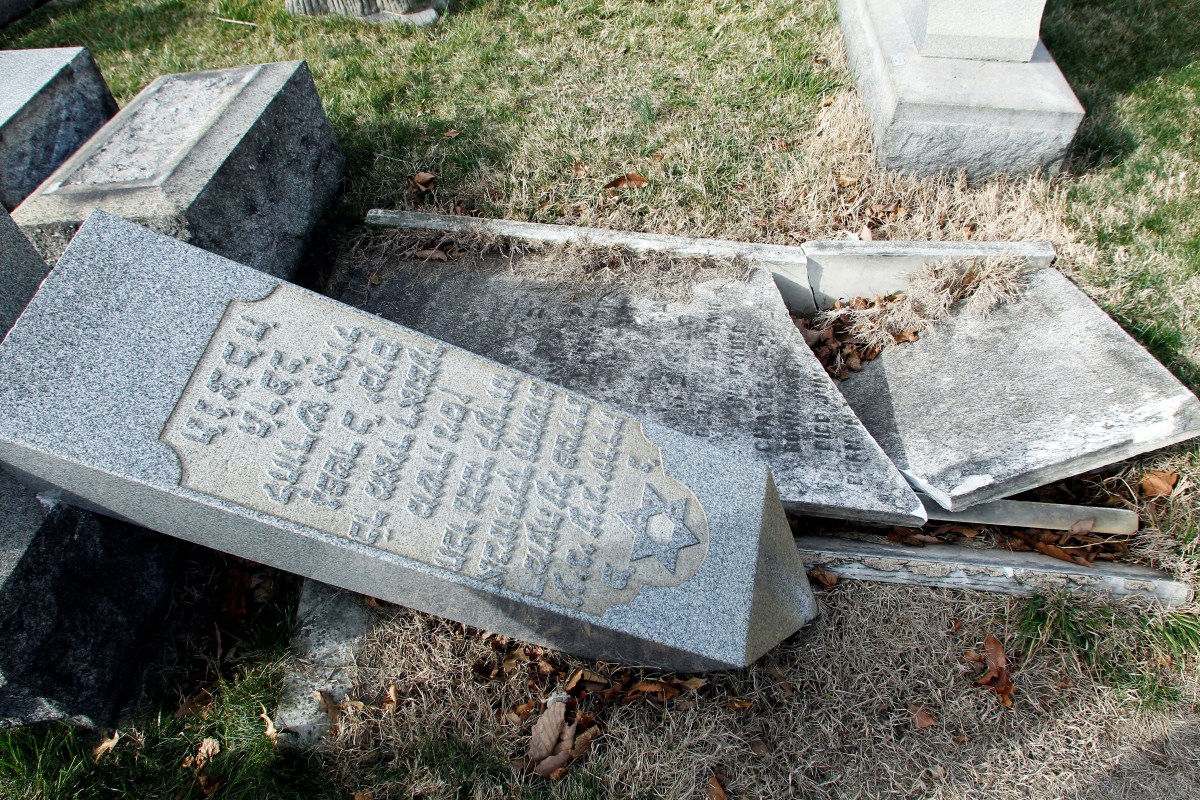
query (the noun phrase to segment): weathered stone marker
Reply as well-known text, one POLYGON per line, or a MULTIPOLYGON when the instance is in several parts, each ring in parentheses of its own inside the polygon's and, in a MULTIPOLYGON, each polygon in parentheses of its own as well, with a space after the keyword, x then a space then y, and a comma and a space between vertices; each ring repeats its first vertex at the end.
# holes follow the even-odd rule
POLYGON ((749 663, 811 618, 816 609, 768 470, 682 435, 101 212, 90 217, 0 348, 0 459, 101 509, 152 528, 317 579, 489 629, 585 655, 680 670, 721 668, 749 663))
POLYGON ((345 164, 305 62, 285 62, 165 76, 156 79, 13 212, 13 216, 48 262, 53 263, 90 211, 100 208, 124 216, 218 254, 280 277, 293 276, 312 228, 337 190, 345 164))
POLYGON ((424 26, 437 22, 448 4, 448 0, 285 0, 285 9, 292 14, 312 16, 323 15, 334 15, 354 17, 363 22, 375 24, 396 23, 424 26))
POLYGON ((497 268, 448 273, 431 279, 429 266, 399 270, 382 280, 362 269, 354 275, 342 300, 439 339, 609 403, 629 413, 705 439, 728 451, 761 461, 770 467, 783 502, 789 510, 821 516, 908 525, 924 524, 926 517, 919 499, 852 412, 796 328, 769 273, 756 269, 748 279, 718 278, 694 287, 689 296, 673 303, 625 291, 569 297, 551 281, 521 277, 519 262, 500 259, 497 268))
POLYGON ((1200 401, 1058 270, 1045 269, 1026 277, 1023 296, 982 318, 961 314, 938 323, 916 343, 886 352, 839 386, 859 418, 910 481, 951 512, 1014 494, 1200 435, 1200 401))
POLYGON ((0 469, 0 639, 0 728, 59 720, 87 726, 103 726, 111 722, 130 683, 142 637, 151 629, 168 595, 180 542, 144 529, 64 505, 45 507, 31 490, 0 469))
MULTIPOLYGON (((0 51, 0 204, 11 210, 19 204, 49 175, 117 112, 117 105, 89 52, 82 48, 65 48, 0 51)), ((4 6, 0 4, 0 22, 4 21, 4 6)))

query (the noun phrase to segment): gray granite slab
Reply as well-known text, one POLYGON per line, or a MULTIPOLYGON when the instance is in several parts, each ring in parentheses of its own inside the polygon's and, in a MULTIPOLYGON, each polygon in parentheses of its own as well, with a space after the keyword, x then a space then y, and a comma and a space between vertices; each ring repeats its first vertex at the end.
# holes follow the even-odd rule
POLYGON ((49 269, 24 235, 4 209, 0 207, 0 334, 6 333, 23 310, 49 269))
POLYGON ((752 661, 816 613, 773 482, 764 466, 689 437, 98 211, 78 234, 0 348, 0 460, 112 513, 169 534, 345 588, 586 656, 686 671, 737 666, 752 661))
POLYGON ((101 208, 270 274, 288 278, 295 273, 312 228, 337 191, 345 164, 305 62, 285 62, 165 76, 156 79, 13 212, 13 216, 48 262, 54 262, 90 211, 101 208))
MULTIPOLYGON (((117 105, 89 52, 82 47, 0 51, 0 204, 11 210, 24 200, 39 184, 80 147, 117 112, 117 105)), ((5 14, 0 6, 0 19, 5 14)))
POLYGON ((1060 272, 1048 268, 1025 278, 1022 297, 982 318, 961 313, 937 324, 912 345, 887 351, 839 386, 859 418, 912 484, 951 512, 1011 495, 1200 435, 1200 401, 1060 272))
POLYGON ((125 698, 141 644, 168 597, 180 542, 132 525, 59 504, 43 505, 33 491, 0 469, 0 597, 0 728, 59 720, 92 727, 110 724, 125 698))
POLYGON ((495 269, 449 272, 432 279, 430 265, 398 269, 377 285, 364 267, 351 279, 343 301, 505 364, 610 403, 631 414, 653 420, 770 466, 785 507, 797 513, 919 526, 927 519, 918 498, 849 408, 791 320, 769 272, 755 269, 746 280, 718 279, 695 286, 690 297, 676 303, 624 292, 602 295, 571 295, 551 282, 531 280, 495 269))

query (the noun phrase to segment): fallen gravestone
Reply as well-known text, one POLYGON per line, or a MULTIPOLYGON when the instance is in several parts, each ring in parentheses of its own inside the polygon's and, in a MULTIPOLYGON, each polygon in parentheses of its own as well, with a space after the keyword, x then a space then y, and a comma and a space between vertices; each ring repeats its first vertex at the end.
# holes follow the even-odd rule
POLYGON ((816 609, 768 470, 703 443, 98 211, 77 235, 0 348, 0 460, 111 513, 170 534, 346 588, 580 655, 690 671, 748 664, 810 619, 816 609))
POLYGON ((962 313, 938 323, 911 346, 887 350, 840 386, 855 413, 911 483, 951 512, 1008 496, 1200 435, 1200 401, 1058 270, 1046 269, 1024 278, 1021 298, 982 317, 962 313))
POLYGON ((16 207, 49 175, 117 112, 117 105, 89 52, 82 48, 67 48, 0 51, 0 204, 10 210, 16 207))
POLYGON ((334 15, 354 17, 363 22, 376 24, 399 23, 423 26, 437 22, 446 9, 447 0, 285 0, 285 9, 292 14, 305 15, 334 15))
POLYGON ((453 272, 430 278, 431 266, 417 261, 381 280, 369 267, 360 268, 342 298, 345 302, 504 364, 609 403, 638 418, 649 419, 769 465, 786 508, 806 514, 908 525, 924 524, 926 516, 918 498, 856 418, 792 322, 769 272, 755 269, 748 279, 716 279, 694 287, 689 298, 669 303, 644 294, 570 295, 552 281, 521 277, 519 263, 497 258, 495 268, 453 272))
POLYGON ((0 334, 7 332, 35 292, 49 268, 41 259, 24 235, 11 219, 6 211, 0 208, 0 285, 4 286, 0 294, 0 334))
POLYGON ((129 685, 140 642, 155 622, 168 595, 180 542, 156 533, 64 505, 44 506, 31 490, 0 470, 0 608, 0 727, 60 720, 91 727, 108 725, 113 719, 129 685))
POLYGON ((88 214, 98 208, 126 216, 215 253, 283 278, 293 276, 312 228, 336 192, 345 164, 305 62, 286 62, 166 76, 157 78, 14 211, 13 216, 48 262, 53 263, 88 214))

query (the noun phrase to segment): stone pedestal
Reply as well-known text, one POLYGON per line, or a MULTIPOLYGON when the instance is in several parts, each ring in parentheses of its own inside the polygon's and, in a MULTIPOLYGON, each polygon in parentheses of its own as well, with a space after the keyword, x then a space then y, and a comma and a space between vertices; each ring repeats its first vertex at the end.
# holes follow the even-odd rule
POLYGON ((908 0, 902 5, 885 0, 839 0, 839 11, 850 64, 871 119, 873 137, 880 166, 921 175, 964 169, 973 180, 1000 173, 1056 172, 1060 167, 1085 112, 1052 58, 1037 38, 1034 16, 1040 22, 1040 0, 1008 0, 985 9, 961 0, 908 0))

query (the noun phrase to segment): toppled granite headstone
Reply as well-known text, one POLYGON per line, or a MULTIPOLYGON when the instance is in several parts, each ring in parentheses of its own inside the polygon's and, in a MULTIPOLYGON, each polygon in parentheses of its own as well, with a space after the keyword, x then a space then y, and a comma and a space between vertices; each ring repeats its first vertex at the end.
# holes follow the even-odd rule
POLYGON ((155 622, 168 596, 180 542, 148 530, 65 505, 44 506, 31 490, 4 471, 0 475, 0 599, 0 728, 59 720, 90 727, 104 726, 112 721, 128 689, 141 642, 155 622))
MULTIPOLYGON (((0 203, 8 210, 14 209, 48 176, 81 146, 117 112, 117 105, 89 52, 82 47, 0 51, 0 203)), ((0 6, 1 23, 4 7, 0 6)))
POLYGON ((927 519, 919 500, 851 411, 793 324, 768 271, 755 269, 747 279, 718 279, 695 286, 688 298, 676 303, 624 292, 572 296, 553 283, 485 269, 429 276, 430 266, 421 264, 418 270, 400 269, 384 279, 363 267, 354 276, 342 300, 370 312, 621 408, 624 412, 657 422, 769 465, 786 508, 819 516, 919 525, 927 519))
POLYGON ((0 287, 0 337, 9 329, 23 310, 49 269, 5 210, 0 207, 0 287))
POLYGON ((1200 435, 1200 401, 1060 272, 1047 268, 1024 279, 1022 297, 983 316, 960 313, 939 322, 909 346, 887 350, 839 386, 855 413, 911 483, 951 512, 1011 495, 1200 435))
POLYGON ((445 11, 448 0, 285 0, 285 9, 292 14, 315 16, 320 15, 334 15, 355 17, 360 21, 374 24, 399 23, 423 26, 436 22, 445 11))
POLYGON ((298 663, 285 677, 283 693, 273 720, 282 745, 303 749, 317 745, 333 728, 326 704, 340 706, 354 686, 357 651, 372 627, 372 615, 364 604, 363 597, 310 579, 304 581, 291 648, 298 663))
POLYGON ((156 230, 270 274, 288 278, 295 273, 312 228, 337 191, 345 164, 305 62, 285 62, 158 77, 14 211, 13 216, 48 262, 53 263, 90 212, 98 208, 136 220, 156 230))
POLYGON ((78 234, 0 348, 0 459, 113 513, 169 534, 348 589, 580 655, 685 672, 748 664, 809 620, 816 611, 777 493, 765 467, 670 430, 98 211, 78 234))

